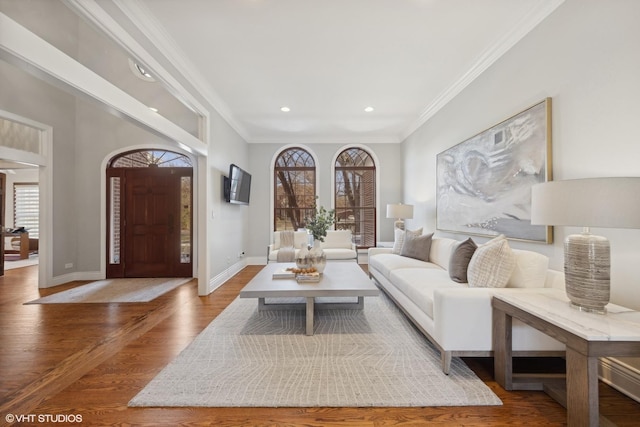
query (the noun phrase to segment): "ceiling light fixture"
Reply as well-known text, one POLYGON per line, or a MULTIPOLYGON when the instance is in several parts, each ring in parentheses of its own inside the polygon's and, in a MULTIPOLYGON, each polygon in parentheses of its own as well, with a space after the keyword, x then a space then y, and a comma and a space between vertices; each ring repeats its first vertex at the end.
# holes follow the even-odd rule
POLYGON ((150 110, 156 113, 159 111, 157 108, 153 107, 149 107, 150 110))
POLYGON ((366 112, 370 112, 374 111, 374 108, 372 106, 369 106, 365 107, 364 111, 366 112))
POLYGON ((279 109, 283 112, 290 112, 290 108, 286 106, 284 106, 279 109))

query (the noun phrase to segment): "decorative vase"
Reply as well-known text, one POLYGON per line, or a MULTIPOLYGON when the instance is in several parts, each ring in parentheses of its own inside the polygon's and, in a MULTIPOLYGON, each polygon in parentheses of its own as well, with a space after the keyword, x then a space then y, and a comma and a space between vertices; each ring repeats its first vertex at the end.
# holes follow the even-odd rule
POLYGON ((311 263, 311 267, 315 267, 318 273, 322 274, 326 265, 326 255, 323 250, 321 246, 321 242, 318 240, 314 240, 313 246, 309 252, 311 263))
POLYGON ((304 242, 301 246, 295 261, 296 263, 296 267, 301 269, 304 268, 311 268, 311 263, 310 252, 307 246, 304 242))

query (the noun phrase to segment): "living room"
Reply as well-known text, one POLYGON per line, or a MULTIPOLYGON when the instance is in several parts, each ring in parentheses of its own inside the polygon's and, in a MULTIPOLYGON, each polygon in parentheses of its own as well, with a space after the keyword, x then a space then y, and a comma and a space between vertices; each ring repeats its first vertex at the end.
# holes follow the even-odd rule
MULTIPOLYGON (((640 54, 636 46, 640 31, 635 22, 640 13, 638 2, 618 0, 609 2, 568 0, 560 3, 555 10, 480 73, 469 77, 432 104, 398 142, 367 143, 355 140, 322 144, 312 140, 281 143, 247 143, 222 114, 197 95, 212 124, 207 145, 197 141, 184 145, 197 157, 202 150, 210 150, 205 159, 198 157, 199 236, 198 253, 201 261, 194 275, 202 279, 197 292, 205 296, 247 265, 264 263, 265 248, 271 239, 270 215, 271 210, 272 159, 285 147, 299 143, 318 156, 318 192, 320 205, 332 206, 331 162, 337 152, 346 146, 366 147, 379 160, 378 241, 393 241, 393 221, 382 214, 387 203, 405 202, 414 205, 413 218, 406 221, 408 227, 436 231, 436 188, 435 155, 549 97, 553 100, 552 117, 552 160, 554 180, 611 176, 638 176, 638 147, 634 121, 638 114, 640 54), (231 163, 239 164, 255 176, 250 207, 231 206, 223 202, 221 181, 231 163)), ((18 62, 4 48, 0 68, 2 87, 0 109, 53 127, 53 166, 51 187, 44 194, 50 220, 42 226, 43 287, 102 277, 104 270, 105 233, 103 165, 113 154, 132 147, 177 148, 170 138, 157 136, 159 124, 150 111, 126 111, 121 114, 135 119, 126 121, 112 115, 94 103, 42 80, 13 65, 18 62), (144 123, 143 128, 130 122, 144 123)), ((640 304, 634 267, 640 254, 635 246, 640 230, 607 229, 600 232, 611 240, 612 278, 611 301, 638 311, 640 304)), ((562 270, 564 253, 562 241, 575 229, 556 226, 552 245, 512 241, 512 247, 539 252, 549 257, 551 269, 562 270)), ((640 387, 639 362, 632 359, 611 368, 640 387)), ((2 0, 0 12, 9 14, 17 2, 2 0)), ((37 16, 46 32, 60 25, 37 16)), ((178 78, 185 88, 194 88, 184 76, 178 78)), ((150 52, 156 48, 146 41, 140 40, 150 52)), ((439 232, 444 236, 461 239, 461 235, 439 232)), ((638 397, 637 389, 627 391, 638 397)))

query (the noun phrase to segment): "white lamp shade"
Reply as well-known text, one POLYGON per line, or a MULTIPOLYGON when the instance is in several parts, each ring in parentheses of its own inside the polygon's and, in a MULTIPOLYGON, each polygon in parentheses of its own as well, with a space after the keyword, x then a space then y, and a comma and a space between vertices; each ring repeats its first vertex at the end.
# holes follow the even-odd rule
POLYGON ((387 204, 387 218, 409 219, 413 219, 413 205, 401 204, 387 204))
POLYGON ((622 228, 640 228, 640 177, 613 177, 609 178, 591 178, 548 182, 532 186, 532 207, 531 224, 591 227, 622 228))

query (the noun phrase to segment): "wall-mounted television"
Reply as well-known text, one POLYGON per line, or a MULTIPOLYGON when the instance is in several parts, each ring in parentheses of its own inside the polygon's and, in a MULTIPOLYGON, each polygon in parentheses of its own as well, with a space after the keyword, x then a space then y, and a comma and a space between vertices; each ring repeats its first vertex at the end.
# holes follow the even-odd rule
POLYGON ((229 176, 224 178, 224 195, 227 202, 234 204, 241 204, 248 205, 250 200, 251 180, 251 174, 242 169, 235 164, 231 164, 229 170, 229 176))

